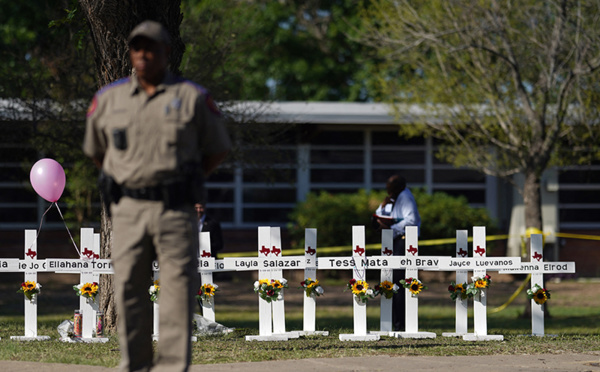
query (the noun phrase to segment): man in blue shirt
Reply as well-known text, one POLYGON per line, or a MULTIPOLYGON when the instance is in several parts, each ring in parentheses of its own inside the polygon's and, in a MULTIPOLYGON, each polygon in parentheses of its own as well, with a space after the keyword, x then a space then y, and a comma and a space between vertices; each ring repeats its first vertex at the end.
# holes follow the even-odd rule
MULTIPOLYGON (((405 226, 416 226, 420 228, 421 220, 414 197, 408 188, 406 188, 406 181, 401 175, 393 175, 387 180, 386 189, 388 194, 376 212, 376 216, 384 216, 387 218, 377 218, 376 220, 381 229, 392 229, 393 233, 393 255, 405 256, 405 226)), ((393 296, 392 305, 392 322, 394 331, 401 331, 405 330, 405 295, 404 291, 401 291, 393 296)), ((405 279, 405 270, 393 270, 393 280, 396 284, 405 279)))

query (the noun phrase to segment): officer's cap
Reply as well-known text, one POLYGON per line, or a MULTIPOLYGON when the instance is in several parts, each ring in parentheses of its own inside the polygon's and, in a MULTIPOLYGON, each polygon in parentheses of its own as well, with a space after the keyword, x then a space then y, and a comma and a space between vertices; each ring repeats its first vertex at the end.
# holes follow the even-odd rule
POLYGON ((129 35, 128 40, 128 44, 131 44, 134 38, 139 37, 145 37, 154 41, 159 42, 163 42, 166 44, 170 44, 170 38, 168 33, 165 27, 160 23, 155 21, 147 20, 141 23, 134 28, 129 35))

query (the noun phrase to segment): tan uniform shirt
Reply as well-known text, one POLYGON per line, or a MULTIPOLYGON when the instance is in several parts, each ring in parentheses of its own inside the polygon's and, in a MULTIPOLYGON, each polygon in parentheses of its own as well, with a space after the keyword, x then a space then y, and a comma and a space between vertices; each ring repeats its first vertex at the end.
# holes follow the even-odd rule
POLYGON ((126 78, 113 83, 102 89, 96 94, 88 111, 85 137, 83 147, 84 153, 92 158, 103 159, 103 170, 119 184, 131 188, 154 186, 176 175, 182 164, 201 161, 202 155, 215 154, 230 150, 231 144, 220 114, 207 91, 202 87, 184 79, 168 74, 163 83, 158 86, 155 94, 149 97, 134 77, 126 78))

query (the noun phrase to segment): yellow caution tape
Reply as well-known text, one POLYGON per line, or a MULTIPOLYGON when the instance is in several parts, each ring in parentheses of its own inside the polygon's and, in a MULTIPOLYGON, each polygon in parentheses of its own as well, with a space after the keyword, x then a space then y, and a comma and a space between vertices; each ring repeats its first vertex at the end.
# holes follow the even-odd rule
POLYGON ((525 288, 527 284, 531 278, 531 274, 528 274, 521 285, 517 289, 509 299, 502 305, 496 308, 489 310, 488 309, 488 313, 495 313, 499 312, 503 310, 514 301, 514 300, 525 288))
MULTIPOLYGON (((445 239, 439 239, 423 240, 419 241, 419 246, 430 246, 452 244, 456 242, 456 238, 447 238, 445 239)), ((351 251, 351 246, 335 246, 333 247, 328 247, 318 248, 318 253, 323 254, 342 253, 351 251)), ((595 240, 600 240, 600 236, 578 234, 562 233, 555 233, 554 235, 558 237, 574 239, 595 240)), ((527 229, 525 234, 520 236, 522 241, 522 248, 524 248, 526 244, 526 238, 529 238, 533 234, 541 234, 545 237, 551 235, 550 233, 544 233, 538 229, 534 228, 527 229)), ((237 252, 219 253, 219 257, 246 257, 257 256, 258 252, 237 252)), ((304 249, 287 249, 283 251, 283 255, 304 255, 304 249)), ((510 237, 507 233, 506 235, 500 235, 486 236, 486 241, 504 240, 510 237)), ((381 244, 370 244, 365 247, 366 250, 381 250, 381 244)), ((472 243, 472 236, 467 239, 472 243)))

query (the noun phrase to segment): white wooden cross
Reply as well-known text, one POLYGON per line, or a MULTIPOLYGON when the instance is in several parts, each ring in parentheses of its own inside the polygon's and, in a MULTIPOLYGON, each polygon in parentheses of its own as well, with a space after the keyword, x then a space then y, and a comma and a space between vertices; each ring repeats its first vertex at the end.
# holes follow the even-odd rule
MULTIPOLYGON (((282 257, 280 227, 258 227, 258 257, 247 257, 237 258, 227 257, 223 259, 222 267, 218 261, 218 271, 251 271, 258 270, 258 279, 274 279, 279 280, 283 279, 283 269, 305 269, 305 256, 292 256, 282 257)), ((246 341, 282 341, 299 337, 298 332, 285 332, 285 311, 283 298, 270 303, 259 297, 259 335, 246 336, 246 341)), ((283 288, 280 295, 284 296, 283 288)))
MULTIPOLYGON (((97 328, 97 313, 99 310, 99 295, 93 300, 80 296, 79 300, 82 317, 82 336, 80 340, 84 342, 101 342, 103 343, 108 341, 108 337, 96 337, 95 335, 97 328)), ((81 260, 85 260, 93 262, 100 259, 100 234, 94 234, 93 228, 81 228, 81 260), (92 247, 91 251, 88 247, 92 247)), ((99 271, 94 269, 94 265, 85 268, 80 271, 80 283, 99 283, 100 275, 99 271)), ((104 291, 109 290, 101 287, 99 291, 104 291)))
MULTIPOLYGON (((418 273, 419 269, 437 269, 439 263, 440 257, 423 257, 419 258, 418 249, 418 226, 407 226, 405 229, 405 258, 410 258, 410 262, 406 266, 406 278, 418 279, 418 273)), ((405 320, 406 328, 406 332, 390 332, 390 336, 402 338, 435 338, 436 334, 432 332, 423 332, 418 330, 418 296, 412 295, 409 288, 404 289, 406 301, 405 320)))
MULTIPOLYGON (((466 257, 467 245, 467 230, 461 230, 457 231, 457 256, 444 261, 440 265, 439 270, 448 271, 457 271, 457 283, 467 283, 464 275, 458 276, 459 273, 466 274, 470 271, 473 271, 473 276, 481 278, 485 276, 487 271, 498 271, 510 268, 518 268, 520 264, 520 257, 501 257, 487 258, 485 227, 477 226, 473 228, 473 257, 466 257)), ((457 298, 456 313, 457 329, 455 333, 444 333, 443 336, 462 336, 463 340, 474 341, 490 341, 503 340, 503 335, 487 335, 487 289, 480 289, 481 294, 474 297, 474 333, 466 333, 467 325, 466 304, 457 298)))
MULTIPOLYGON (((313 280, 317 280, 317 229, 311 228, 305 228, 305 260, 304 279, 310 278, 313 280)), ((302 336, 311 335, 327 336, 330 332, 326 331, 316 331, 316 298, 303 294, 303 330, 297 333, 302 336)))
MULTIPOLYGON (((37 275, 38 271, 46 271, 45 266, 46 263, 42 260, 37 260, 37 230, 25 230, 25 255, 24 260, 18 260, 18 271, 24 271, 24 281, 31 281, 37 283, 37 275)), ((24 305, 25 331, 23 336, 11 336, 11 340, 26 341, 35 341, 50 340, 50 336, 39 336, 37 330, 37 295, 34 295, 31 300, 27 299, 24 295, 24 305)), ((3 266, 8 269, 8 267, 14 267, 14 261, 3 259, 3 266)), ((44 290, 40 290, 41 295, 44 290)))
MULTIPOLYGON (((474 333, 463 335, 463 340, 470 341, 503 341, 503 335, 487 335, 487 289, 480 289, 480 293, 474 297, 474 333)), ((477 226, 473 228, 473 257, 485 258, 487 254, 486 243, 486 238, 485 227, 477 226)), ((486 274, 486 269, 489 265, 476 266, 473 270, 473 276, 476 277, 483 278, 486 274)), ((518 259, 520 263, 520 258, 512 258, 514 263, 518 259)))
MULTIPOLYGON (((442 333, 442 336, 447 337, 456 337, 466 335, 468 332, 468 298, 463 298, 459 295, 455 301, 455 332, 448 332, 442 333)), ((456 258, 466 258, 468 255, 468 230, 456 230, 456 258)), ((460 268, 456 270, 455 281, 456 284, 463 284, 468 282, 468 270, 460 268)))
MULTIPOLYGON (((211 254, 210 232, 199 232, 199 262, 201 281, 202 284, 214 284, 213 279, 213 272, 215 268, 215 259, 211 254)), ((215 322, 215 307, 214 296, 206 300, 202 299, 201 302, 202 312, 202 316, 210 321, 215 322)))
MULTIPOLYGON (((318 269, 353 269, 353 279, 358 280, 365 280, 366 269, 363 265, 366 254, 365 243, 365 230, 364 226, 353 226, 352 231, 352 257, 322 257, 318 258, 318 269)), ((342 341, 368 341, 379 340, 380 336, 377 334, 367 332, 367 304, 360 301, 355 295, 351 294, 353 301, 353 310, 354 334, 340 334, 338 338, 342 341)))
MULTIPOLYGON (((392 298, 387 299, 384 295, 380 295, 380 330, 377 332, 372 332, 381 335, 387 336, 393 331, 392 324, 392 298)), ((382 229, 381 257, 391 257, 393 254, 393 231, 390 229, 382 229)), ((387 268, 382 268, 380 274, 380 282, 388 281, 393 284, 393 269, 387 268)))
MULTIPOLYGON (((439 265, 448 260, 450 257, 424 256, 419 257, 418 250, 418 227, 414 226, 410 226, 406 228, 405 241, 405 256, 390 256, 390 250, 386 248, 393 245, 393 239, 387 235, 382 235, 382 255, 368 257, 364 263, 367 269, 373 269, 388 270, 399 269, 406 269, 406 278, 411 278, 418 279, 418 270, 437 270, 439 265)), ((406 330, 402 332, 389 331, 388 335, 392 337, 407 338, 435 338, 437 334, 430 332, 420 332, 418 329, 418 296, 413 296, 408 288, 400 288, 400 291, 404 290, 404 295, 406 298, 405 321, 406 325, 406 330)), ((391 304, 385 306, 390 306, 389 310, 382 311, 381 320, 382 324, 391 323, 391 304)), ((400 287, 403 283, 397 283, 400 287)), ((390 229, 387 234, 391 233, 390 229)))
MULTIPOLYGON (((575 262, 543 262, 543 234, 532 234, 530 240, 530 263, 522 263, 518 269, 511 269, 500 271, 500 274, 531 273, 531 290, 535 292, 536 284, 540 288, 544 288, 544 282, 543 275, 550 273, 575 273, 575 262)), ((544 305, 539 305, 531 298, 532 336, 545 336, 544 319, 544 305)))
MULTIPOLYGON (((99 274, 113 274, 113 268, 110 259, 100 259, 100 234, 94 233, 93 228, 83 228, 80 230, 81 242, 81 255, 79 259, 61 259, 50 258, 46 259, 47 271, 66 274, 80 274, 79 284, 99 282, 99 274)), ((97 329, 97 313, 99 310, 98 302, 100 298, 93 300, 80 296, 79 301, 79 309, 82 315, 82 337, 75 339, 67 338, 60 341, 96 343, 98 342, 103 343, 108 341, 108 337, 99 337, 95 336, 97 329)), ((99 291, 107 290, 100 287, 99 291)))

